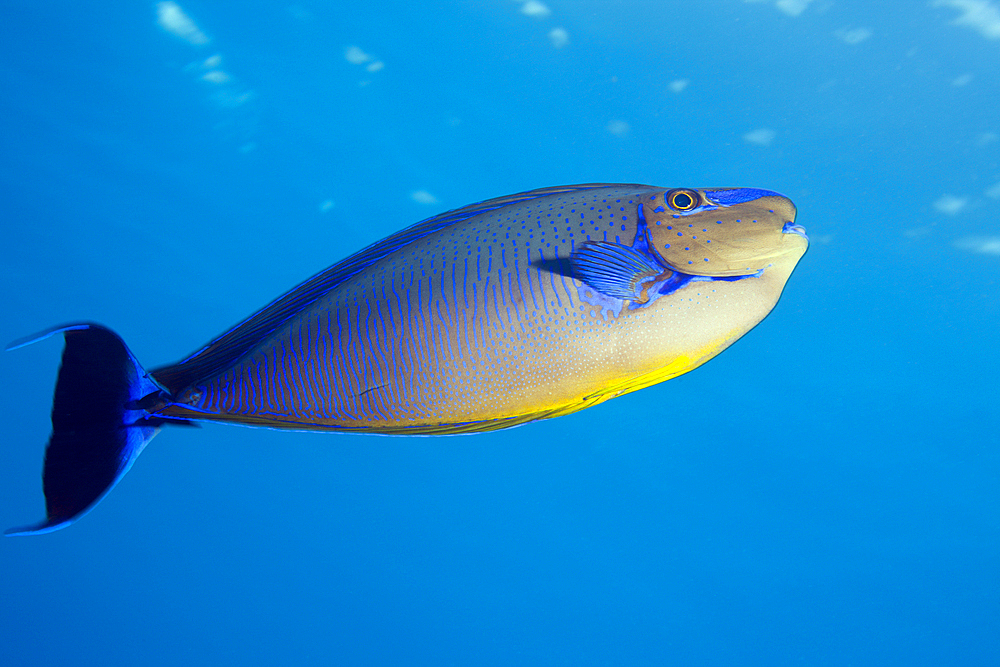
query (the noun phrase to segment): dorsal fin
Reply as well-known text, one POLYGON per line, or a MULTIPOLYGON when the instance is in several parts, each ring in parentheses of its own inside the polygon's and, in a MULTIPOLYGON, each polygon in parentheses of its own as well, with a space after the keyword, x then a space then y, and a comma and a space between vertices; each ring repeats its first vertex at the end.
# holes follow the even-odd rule
POLYGON ((160 368, 152 371, 154 379, 173 394, 203 378, 217 374, 237 361, 262 339, 274 331, 289 319, 361 271, 394 252, 426 236, 480 214, 510 205, 551 195, 608 187, 622 187, 622 184, 605 184, 595 183, 544 188, 492 199, 443 213, 418 223, 371 245, 337 263, 288 292, 177 364, 160 368))

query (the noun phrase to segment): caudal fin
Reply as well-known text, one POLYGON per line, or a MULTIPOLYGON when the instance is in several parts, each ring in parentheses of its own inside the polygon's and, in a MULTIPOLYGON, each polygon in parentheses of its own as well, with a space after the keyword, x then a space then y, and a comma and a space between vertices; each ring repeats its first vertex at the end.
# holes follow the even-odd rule
POLYGON ((4 533, 9 536, 39 534, 55 531, 72 523, 93 508, 126 473, 144 447, 157 432, 160 421, 147 419, 147 413, 137 405, 140 399, 161 389, 149 378, 120 338, 106 327, 85 323, 59 327, 11 345, 8 349, 14 349, 59 333, 65 335, 65 346, 55 391, 52 413, 52 433, 46 450, 43 474, 43 487, 48 518, 38 524, 10 529, 4 533))

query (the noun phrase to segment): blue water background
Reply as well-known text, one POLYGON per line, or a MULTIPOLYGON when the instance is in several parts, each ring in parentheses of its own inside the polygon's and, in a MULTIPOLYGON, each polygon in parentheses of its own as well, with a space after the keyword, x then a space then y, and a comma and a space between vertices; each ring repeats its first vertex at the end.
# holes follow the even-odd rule
MULTIPOLYGON (((686 376, 560 419, 478 436, 412 439, 284 432, 209 425, 160 433, 116 490, 79 524, 48 536, 0 540, 0 665, 1000 665, 1000 444, 998 440, 1000 212, 1000 41, 989 30, 998 2, 827 2, 708 0, 546 0, 547 16, 513 0, 341 2, 177 2, 198 33, 160 25, 156 2, 45 3, 11 0, 0 23, 1 341, 9 341, 64 321, 95 320, 116 329, 149 367, 180 359, 290 287, 357 249, 422 218, 486 198, 548 185, 597 181, 770 188, 792 197, 813 242, 772 315, 722 356, 686 376)), ((60 347, 56 339, 0 355, 0 528, 27 523, 43 516, 39 474, 60 347)))

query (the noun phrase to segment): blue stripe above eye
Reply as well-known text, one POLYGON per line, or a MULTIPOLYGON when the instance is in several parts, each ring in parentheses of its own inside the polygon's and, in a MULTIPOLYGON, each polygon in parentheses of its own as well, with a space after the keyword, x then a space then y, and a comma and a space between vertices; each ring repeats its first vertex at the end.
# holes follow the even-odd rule
POLYGON ((717 190, 705 190, 704 193, 708 199, 720 205, 729 205, 748 202, 762 197, 771 196, 783 196, 778 193, 768 190, 752 188, 733 188, 735 189, 717 190))

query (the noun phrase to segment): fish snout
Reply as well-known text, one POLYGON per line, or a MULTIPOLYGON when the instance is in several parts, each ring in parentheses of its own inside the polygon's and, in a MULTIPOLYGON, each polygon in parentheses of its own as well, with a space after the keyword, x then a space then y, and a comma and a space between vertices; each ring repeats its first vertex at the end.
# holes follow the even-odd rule
POLYGON ((796 223, 793 221, 789 221, 784 224, 782 231, 784 233, 797 234, 808 240, 808 236, 804 226, 796 223))

